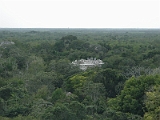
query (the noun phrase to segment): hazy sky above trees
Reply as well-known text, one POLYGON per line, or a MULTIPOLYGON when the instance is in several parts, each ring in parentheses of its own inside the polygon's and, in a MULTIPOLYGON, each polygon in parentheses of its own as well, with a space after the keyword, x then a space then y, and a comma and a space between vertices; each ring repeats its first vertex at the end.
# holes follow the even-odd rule
POLYGON ((0 28, 69 28, 124 28, 160 28, 160 0, 0 0, 0 28))

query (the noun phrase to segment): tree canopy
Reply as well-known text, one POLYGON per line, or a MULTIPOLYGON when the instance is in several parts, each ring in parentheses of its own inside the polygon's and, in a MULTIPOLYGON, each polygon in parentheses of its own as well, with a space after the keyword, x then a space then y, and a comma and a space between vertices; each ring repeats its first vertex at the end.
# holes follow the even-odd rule
POLYGON ((160 33, 159 29, 81 29, 4 29, 0 29, 0 119, 5 120, 70 120, 159 120, 160 107, 160 96, 159 92, 160 76, 160 33), (93 58, 101 59, 104 63, 101 67, 89 67, 85 70, 81 70, 79 66, 71 64, 74 60, 93 58))

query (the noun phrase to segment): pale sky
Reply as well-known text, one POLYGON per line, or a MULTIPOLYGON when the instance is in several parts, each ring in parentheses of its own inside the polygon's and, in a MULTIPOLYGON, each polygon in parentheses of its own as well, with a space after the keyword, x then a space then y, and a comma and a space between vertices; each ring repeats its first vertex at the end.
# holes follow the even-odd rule
POLYGON ((124 28, 160 28, 160 0, 0 0, 0 28, 69 28, 124 28))

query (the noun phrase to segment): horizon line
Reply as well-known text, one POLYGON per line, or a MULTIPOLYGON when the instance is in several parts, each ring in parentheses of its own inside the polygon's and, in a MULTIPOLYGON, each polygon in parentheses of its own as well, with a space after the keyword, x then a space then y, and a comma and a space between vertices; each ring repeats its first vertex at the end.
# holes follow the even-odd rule
POLYGON ((76 27, 78 28, 74 28, 70 27, 72 28, 68 27, 69 28, 63 27, 65 28, 59 27, 60 28, 56 27, 55 28, 53 27, 54 28, 46 27, 0 27, 0 29, 160 29, 160 28, 133 28, 135 27, 127 28, 123 27, 125 28, 118 28, 120 27, 114 28, 116 27, 110 28, 97 28, 99 27, 95 28, 97 27, 93 28, 84 28, 86 27, 82 28, 80 28, 76 27))

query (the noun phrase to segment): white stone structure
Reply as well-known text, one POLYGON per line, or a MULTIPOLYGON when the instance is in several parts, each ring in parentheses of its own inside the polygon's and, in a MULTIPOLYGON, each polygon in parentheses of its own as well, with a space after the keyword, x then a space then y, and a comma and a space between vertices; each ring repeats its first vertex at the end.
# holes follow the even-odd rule
POLYGON ((0 43, 0 46, 8 45, 12 45, 16 43, 8 41, 4 41, 0 43))
POLYGON ((97 66, 101 67, 102 64, 104 64, 102 60, 94 58, 95 59, 91 58, 86 60, 85 59, 77 60, 73 61, 72 64, 78 66, 80 66, 80 69, 85 70, 90 67, 94 67, 97 66))

